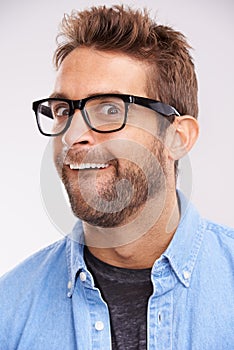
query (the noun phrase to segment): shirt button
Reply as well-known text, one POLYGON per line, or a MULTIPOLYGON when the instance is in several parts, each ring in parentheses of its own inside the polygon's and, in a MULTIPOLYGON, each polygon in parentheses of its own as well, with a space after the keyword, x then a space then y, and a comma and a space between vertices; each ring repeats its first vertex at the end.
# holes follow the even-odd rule
POLYGON ((191 274, 190 273, 189 271, 183 271, 183 275, 185 279, 189 279, 191 274))
POLYGON ((95 324, 95 329, 99 331, 102 331, 104 329, 104 325, 102 321, 97 321, 95 324))
POLYGON ((81 272, 79 276, 81 281, 83 282, 86 281, 86 273, 85 272, 81 272))
POLYGON ((73 282, 69 281, 67 287, 69 289, 73 288, 72 287, 72 283, 73 282))

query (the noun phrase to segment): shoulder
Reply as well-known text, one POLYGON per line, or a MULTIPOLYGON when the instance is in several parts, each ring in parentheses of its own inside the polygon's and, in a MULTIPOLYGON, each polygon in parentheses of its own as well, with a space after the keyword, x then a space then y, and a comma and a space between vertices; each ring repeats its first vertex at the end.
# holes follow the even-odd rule
POLYGON ((66 290, 68 276, 66 254, 66 238, 65 238, 37 252, 0 278, 0 344, 9 344, 9 349, 17 348, 18 341, 25 338, 26 343, 22 341, 25 347, 21 348, 31 348, 26 341, 31 341, 36 337, 37 333, 50 319, 49 314, 51 313, 57 317, 58 301, 60 304, 60 310, 65 308, 66 290))
POLYGON ((211 240, 223 249, 234 249, 234 228, 231 228, 227 226, 216 223, 206 219, 203 219, 204 231, 204 238, 207 240, 211 240))
POLYGON ((65 263, 66 261, 66 255, 65 250, 66 244, 66 240, 65 238, 46 247, 37 252, 22 262, 13 269, 5 274, 0 278, 0 292, 1 296, 7 296, 10 300, 10 297, 18 291, 22 291, 27 284, 27 288, 33 288, 33 286, 41 281, 54 272, 55 268, 65 263))
POLYGON ((226 276, 230 276, 231 271, 233 271, 234 263, 234 258, 233 260, 234 252, 234 229, 224 225, 216 223, 212 221, 206 219, 202 219, 202 223, 203 239, 202 248, 200 254, 200 258, 204 258, 208 267, 208 271, 211 272, 212 268, 218 273, 224 277, 223 273, 229 271, 229 272, 226 276))

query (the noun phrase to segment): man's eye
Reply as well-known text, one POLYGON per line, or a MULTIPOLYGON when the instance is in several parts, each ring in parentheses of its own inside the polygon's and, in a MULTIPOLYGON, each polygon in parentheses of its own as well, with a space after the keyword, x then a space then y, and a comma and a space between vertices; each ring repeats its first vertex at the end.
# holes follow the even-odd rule
POLYGON ((104 105, 100 105, 100 111, 102 114, 109 115, 114 115, 121 114, 121 111, 119 107, 114 105, 108 104, 104 105))
POLYGON ((53 109, 53 115, 56 117, 68 117, 69 115, 69 108, 67 106, 63 106, 59 105, 61 106, 54 106, 53 109))

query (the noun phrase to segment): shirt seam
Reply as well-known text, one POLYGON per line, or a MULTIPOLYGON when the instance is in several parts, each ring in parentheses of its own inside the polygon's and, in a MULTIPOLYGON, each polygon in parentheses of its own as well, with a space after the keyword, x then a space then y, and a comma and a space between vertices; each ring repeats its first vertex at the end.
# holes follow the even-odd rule
POLYGON ((204 220, 206 221, 207 225, 207 229, 216 235, 218 234, 222 234, 226 236, 232 238, 230 239, 234 239, 234 230, 232 228, 218 224, 218 223, 211 222, 205 219, 204 220))

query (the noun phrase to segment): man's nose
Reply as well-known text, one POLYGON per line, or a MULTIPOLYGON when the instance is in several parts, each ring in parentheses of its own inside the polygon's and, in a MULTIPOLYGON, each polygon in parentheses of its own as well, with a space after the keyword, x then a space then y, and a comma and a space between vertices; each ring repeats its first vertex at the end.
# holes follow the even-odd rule
POLYGON ((65 145, 69 148, 70 148, 74 145, 87 145, 85 146, 93 145, 95 142, 95 132, 91 130, 84 120, 82 115, 80 111, 76 111, 73 117, 70 125, 68 129, 63 135, 62 140, 65 145))

